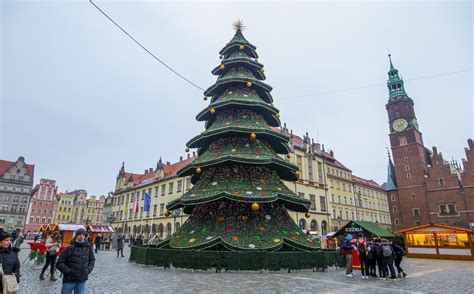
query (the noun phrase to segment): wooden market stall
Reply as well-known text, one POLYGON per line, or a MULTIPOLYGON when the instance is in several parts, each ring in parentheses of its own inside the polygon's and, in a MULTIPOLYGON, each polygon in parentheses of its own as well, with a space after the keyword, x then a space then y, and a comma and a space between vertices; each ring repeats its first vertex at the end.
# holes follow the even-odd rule
MULTIPOLYGON (((327 242, 333 244, 340 244, 343 238, 349 234, 351 234, 353 238, 351 243, 356 243, 358 239, 361 235, 366 241, 372 240, 376 238, 383 238, 392 239, 396 237, 395 235, 375 223, 366 221, 351 221, 340 229, 332 235, 331 240, 327 242)), ((352 251, 353 261, 353 267, 358 268, 360 267, 360 262, 356 251, 354 250, 352 251)))
POLYGON ((112 236, 111 235, 115 232, 111 226, 105 225, 89 225, 87 228, 87 232, 89 233, 91 240, 92 244, 95 244, 96 237, 100 234, 102 237, 102 242, 100 243, 104 244, 105 248, 106 249, 110 249, 110 241, 112 236), (104 240, 104 236, 108 236, 107 241, 104 240))
POLYGON ((405 229, 400 231, 404 236, 407 256, 411 257, 443 259, 455 259, 474 260, 474 230, 438 224, 428 224, 405 229))
POLYGON ((57 230, 61 233, 62 237, 62 244, 69 244, 71 241, 74 235, 75 231, 76 231, 81 228, 85 229, 83 225, 75 224, 58 224, 57 226, 57 230))

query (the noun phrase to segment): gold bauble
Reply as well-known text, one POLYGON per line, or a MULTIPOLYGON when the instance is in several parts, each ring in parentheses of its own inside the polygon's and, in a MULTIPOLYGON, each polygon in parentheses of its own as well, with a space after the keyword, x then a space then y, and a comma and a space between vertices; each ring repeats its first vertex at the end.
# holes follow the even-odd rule
POLYGON ((164 216, 167 217, 171 214, 166 210, 164 212, 164 216))
POLYGON ((300 175, 300 171, 296 171, 295 174, 298 178, 300 175))
POLYGON ((291 154, 289 152, 287 155, 288 160, 289 159, 291 158, 291 154))
POLYGON ((204 101, 207 101, 208 99, 207 95, 206 97, 205 95, 203 98, 204 101))
POLYGON ((224 64, 221 64, 220 67, 221 71, 222 70, 225 68, 224 64))
POLYGON ((224 59, 222 58, 225 56, 221 55, 219 57, 220 59, 224 59))
POLYGON ((245 49, 244 48, 244 45, 240 45, 239 48, 241 50, 245 49))
POLYGON ((210 111, 211 114, 214 114, 216 110, 213 108, 211 108, 210 111))
POLYGON ((250 138, 253 140, 255 140, 257 136, 255 133, 251 133, 250 138))
POLYGON ((249 87, 252 87, 252 83, 251 82, 247 82, 246 86, 247 84, 247 87, 251 88, 249 87))
POLYGON ((306 218, 310 218, 310 216, 311 216, 309 212, 306 212, 305 215, 306 218))
POLYGON ((254 212, 255 211, 259 210, 259 204, 255 202, 253 204, 252 202, 251 208, 254 212))
POLYGON ((195 171, 196 171, 197 174, 200 174, 202 170, 201 169, 200 167, 197 167, 195 171))
POLYGON ((260 71, 263 75, 264 72, 264 69, 262 69, 264 68, 260 69, 260 71))
POLYGON ((191 150, 189 148, 185 148, 185 152, 189 152, 191 150))
POLYGON ((280 118, 280 113, 276 113, 275 117, 276 116, 278 118, 280 118))

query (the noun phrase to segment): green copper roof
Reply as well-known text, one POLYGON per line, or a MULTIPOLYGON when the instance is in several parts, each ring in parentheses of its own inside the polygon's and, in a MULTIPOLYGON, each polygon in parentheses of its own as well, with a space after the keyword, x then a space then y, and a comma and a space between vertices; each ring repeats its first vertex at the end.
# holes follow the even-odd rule
POLYGON ((265 76, 262 70, 263 65, 252 59, 246 54, 242 51, 237 51, 232 54, 224 59, 221 64, 217 66, 212 70, 212 74, 221 76, 226 74, 230 70, 237 67, 242 66, 251 71, 253 76, 261 80, 265 80, 265 76), (225 68, 221 68, 223 64, 225 68))
POLYGON ((374 235, 380 237, 391 238, 396 236, 375 223, 366 221, 354 221, 352 222, 356 224, 370 232, 374 235))
POLYGON ((394 67, 391 59, 391 55, 389 54, 390 65, 390 69, 388 73, 389 78, 387 82, 387 87, 389 91, 389 101, 395 99, 399 97, 408 97, 407 93, 405 92, 403 79, 399 76, 398 70, 394 67))
POLYGON ((258 56, 256 52, 256 47, 247 41, 240 30, 237 30, 237 31, 234 36, 219 53, 219 54, 227 56, 235 52, 235 51, 243 51, 249 56, 253 58, 258 58, 258 56), (243 45, 245 49, 241 50, 240 48, 241 45, 243 45))
POLYGON ((388 154, 389 159, 388 160, 388 167, 387 182, 386 191, 390 191, 398 189, 397 188, 396 180, 395 175, 395 171, 394 166, 390 157, 390 154, 388 154))

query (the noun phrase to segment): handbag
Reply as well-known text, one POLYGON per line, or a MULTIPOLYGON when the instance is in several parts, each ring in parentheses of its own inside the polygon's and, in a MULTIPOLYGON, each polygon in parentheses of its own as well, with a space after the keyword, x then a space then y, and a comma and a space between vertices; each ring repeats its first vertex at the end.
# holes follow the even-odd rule
POLYGON ((3 270, 3 266, 0 266, 0 276, 2 280, 3 292, 2 294, 13 294, 18 293, 20 289, 19 286, 18 282, 15 275, 8 275, 4 274, 3 270))

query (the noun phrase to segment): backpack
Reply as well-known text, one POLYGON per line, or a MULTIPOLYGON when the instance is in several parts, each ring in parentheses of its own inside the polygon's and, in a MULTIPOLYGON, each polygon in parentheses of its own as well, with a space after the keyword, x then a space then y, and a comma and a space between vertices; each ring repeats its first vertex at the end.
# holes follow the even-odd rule
POLYGON ((394 247, 394 249, 399 257, 405 256, 406 254, 405 250, 400 246, 397 244, 395 244, 394 247))
POLYGON ((386 246, 382 246, 383 256, 384 257, 391 257, 392 255, 392 250, 389 245, 384 245, 386 246))
POLYGON ((371 260, 373 259, 375 254, 376 254, 375 251, 375 247, 373 245, 369 245, 368 248, 367 259, 371 260))
POLYGON ((375 252, 377 257, 382 257, 382 248, 380 244, 377 244, 373 247, 375 247, 375 252))

